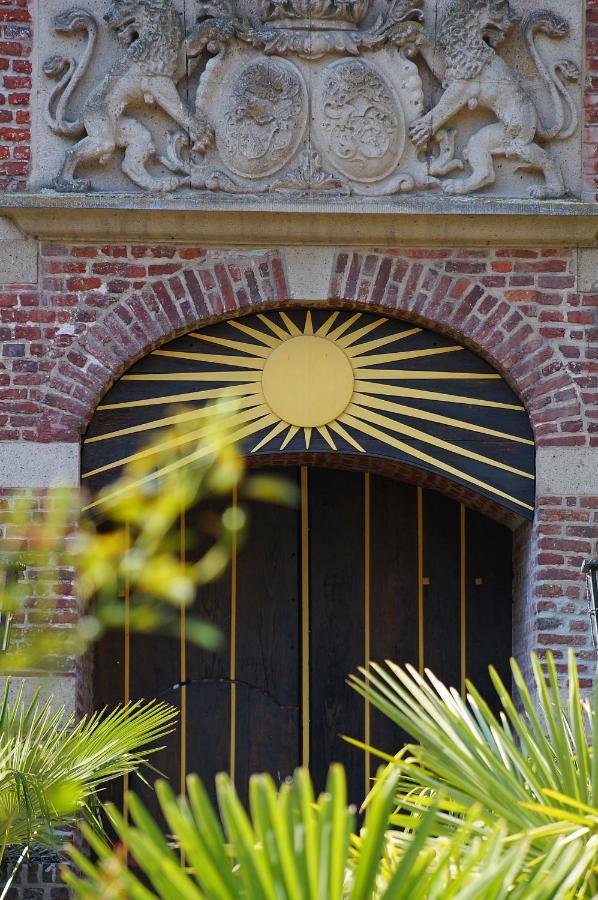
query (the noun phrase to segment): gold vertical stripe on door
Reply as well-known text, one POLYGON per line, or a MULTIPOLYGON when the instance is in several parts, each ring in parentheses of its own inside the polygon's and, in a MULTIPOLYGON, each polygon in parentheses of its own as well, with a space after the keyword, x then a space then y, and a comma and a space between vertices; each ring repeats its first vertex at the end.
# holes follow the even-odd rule
POLYGON ((423 489, 417 486, 417 568, 418 602, 418 666, 420 674, 423 674, 425 664, 424 649, 424 586, 423 563, 423 489))
POLYGON ((233 521, 233 532, 231 554, 231 588, 230 651, 230 679, 231 683, 230 700, 230 777, 234 782, 236 763, 236 702, 237 698, 236 681, 237 595, 237 564, 238 548, 236 528, 237 524, 238 496, 237 488, 234 487, 232 497, 233 521))
POLYGON ((302 717, 302 766, 309 767, 310 755, 310 617, 309 602, 310 596, 309 585, 309 475, 307 466, 301 466, 301 636, 301 695, 302 717))
MULTIPOLYGON (((371 654, 371 484, 370 473, 365 473, 364 480, 364 659, 365 668, 369 670, 371 654)), ((364 743, 369 746, 371 742, 371 710, 369 702, 366 698, 364 710, 364 743)), ((365 751, 365 795, 370 791, 371 766, 370 752, 365 751)))
MULTIPOLYGON (((124 585, 124 627, 123 631, 124 649, 123 680, 124 695, 123 699, 125 704, 129 703, 131 698, 130 694, 131 652, 130 627, 130 583, 128 574, 125 574, 124 585)), ((129 789, 129 775, 125 774, 123 780, 123 814, 126 821, 128 821, 128 810, 127 793, 129 789)), ((129 552, 131 543, 130 527, 128 521, 125 525, 125 552, 129 552)))
POLYGON ((461 502, 460 507, 460 656, 461 678, 461 695, 465 700, 466 688, 465 682, 467 675, 467 651, 466 646, 467 632, 466 609, 466 507, 461 502))
MULTIPOLYGON (((186 619, 186 608, 181 605, 180 612, 180 666, 179 679, 182 685, 181 692, 181 714, 180 775, 180 792, 184 795, 186 788, 187 760, 187 688, 185 684, 187 677, 186 619)), ((180 516, 180 560, 183 565, 186 560, 186 513, 183 509, 180 516)))

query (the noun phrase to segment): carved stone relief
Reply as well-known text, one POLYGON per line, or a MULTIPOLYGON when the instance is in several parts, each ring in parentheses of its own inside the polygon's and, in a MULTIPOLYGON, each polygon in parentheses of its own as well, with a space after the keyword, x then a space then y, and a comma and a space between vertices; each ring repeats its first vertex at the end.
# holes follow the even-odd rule
MULTIPOLYGON (((357 0, 186 0, 184 13, 173 0, 106 0, 104 22, 97 13, 97 3, 52 13, 51 27, 64 52, 47 55, 43 70, 45 89, 45 140, 53 143, 37 182, 63 192, 137 188, 148 192, 207 191, 253 194, 280 192, 382 196, 426 190, 458 195, 477 193, 554 199, 576 192, 579 147, 579 67, 573 59, 556 57, 562 43, 573 51, 570 21, 554 9, 539 9, 534 0, 520 0, 519 10, 508 0, 357 0), (75 54, 66 52, 70 42, 78 48, 75 54), (59 171, 49 172, 50 159, 59 171)), ((570 7, 578 30, 577 0, 570 7)))

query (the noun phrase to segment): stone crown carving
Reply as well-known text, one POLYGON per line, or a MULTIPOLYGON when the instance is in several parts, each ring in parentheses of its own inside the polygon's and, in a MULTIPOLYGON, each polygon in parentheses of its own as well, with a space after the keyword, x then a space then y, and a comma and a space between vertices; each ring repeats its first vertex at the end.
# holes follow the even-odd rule
POLYGON ((186 30, 171 0, 112 0, 104 19, 123 51, 86 97, 77 117, 71 107, 94 54, 100 25, 89 10, 74 8, 56 17, 53 28, 60 36, 83 35, 87 44, 79 60, 56 55, 46 61, 44 74, 55 82, 47 103, 46 120, 51 131, 72 141, 53 186, 60 191, 89 191, 92 182, 78 178, 79 167, 103 165, 119 153, 124 175, 145 192, 168 192, 181 189, 241 193, 333 191, 371 197, 428 189, 464 195, 490 187, 496 180, 495 160, 506 157, 537 176, 529 191, 536 198, 560 198, 567 192, 559 163, 550 145, 571 138, 578 129, 578 108, 570 87, 581 78, 578 66, 571 60, 546 61, 546 48, 569 35, 569 24, 560 14, 538 9, 520 23, 508 0, 448 0, 434 37, 427 29, 420 0, 390 0, 376 20, 367 17, 371 0, 261 0, 256 18, 239 18, 226 0, 196 4, 196 22, 186 30), (514 27, 520 27, 525 47, 552 109, 552 119, 545 121, 533 96, 499 52, 503 40, 514 27), (461 113, 478 109, 491 117, 463 141, 460 132, 461 113), (139 111, 157 108, 171 123, 162 142, 139 111), (436 103, 426 102, 422 74, 425 66, 442 89, 436 103), (189 80, 198 69, 201 73, 194 98, 187 101, 189 80))

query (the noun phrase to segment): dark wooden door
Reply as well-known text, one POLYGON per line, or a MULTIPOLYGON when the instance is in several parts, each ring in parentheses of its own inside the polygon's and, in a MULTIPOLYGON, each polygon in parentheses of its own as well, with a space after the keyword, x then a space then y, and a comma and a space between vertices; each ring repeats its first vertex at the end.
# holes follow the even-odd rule
MULTIPOLYGON (((511 646, 511 534, 507 529, 440 494, 374 475, 332 469, 284 469, 300 486, 301 504, 296 510, 261 504, 251 506, 248 536, 224 579, 199 591, 194 612, 217 624, 226 638, 226 649, 215 654, 169 638, 111 635, 96 651, 96 704, 134 697, 163 696, 181 707, 180 728, 154 762, 179 788, 187 772, 198 772, 213 792, 214 775, 221 770, 231 771, 244 798, 251 772, 268 771, 281 783, 301 763, 309 764, 317 789, 323 789, 328 765, 336 759, 347 766, 350 798, 360 803, 376 764, 342 739, 344 733, 394 753, 406 738, 346 685, 346 675, 368 660, 390 660, 430 668, 447 683, 461 690, 465 676, 472 677, 490 697, 487 667, 491 662, 506 679, 511 646), (187 687, 171 689, 184 675, 187 687)), ((186 552, 190 557, 202 551, 201 509, 185 515, 186 552)), ((135 784, 152 808, 156 804, 148 788, 135 784)))

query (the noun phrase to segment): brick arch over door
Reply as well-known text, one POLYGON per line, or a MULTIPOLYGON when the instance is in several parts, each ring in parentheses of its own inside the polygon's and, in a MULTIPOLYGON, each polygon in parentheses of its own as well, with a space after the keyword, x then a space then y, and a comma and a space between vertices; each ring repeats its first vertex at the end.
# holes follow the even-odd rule
MULTIPOLYGON (((168 277, 132 283, 132 289, 115 297, 101 290, 81 291, 69 325, 60 329, 51 352, 51 365, 42 399, 42 418, 39 428, 40 440, 75 440, 83 433, 101 397, 131 364, 166 341, 201 325, 260 309, 291 303, 282 255, 266 252, 235 256, 226 255, 197 262, 168 277)), ((477 352, 502 374, 525 403, 538 444, 542 444, 546 425, 574 434, 583 415, 579 392, 561 355, 542 338, 528 317, 513 304, 500 297, 470 275, 451 273, 433 260, 397 254, 363 254, 339 252, 335 260, 329 291, 329 305, 381 311, 441 332, 477 352)))
MULTIPOLYGON (((260 308, 291 303, 284 251, 206 251, 194 248, 47 245, 42 248, 43 276, 40 321, 61 323, 58 332, 51 328, 43 362, 46 384, 37 391, 36 422, 27 440, 78 442, 102 396, 128 367, 155 347, 199 325, 260 308)), ((569 339, 592 341, 585 320, 587 303, 575 290, 573 254, 525 250, 475 251, 400 250, 371 253, 337 252, 328 289, 321 292, 328 305, 380 310, 436 328, 475 350, 503 373, 527 406, 538 444, 588 445, 591 428, 587 409, 579 407, 587 371, 583 347, 569 339)), ((589 678, 595 656, 585 624, 585 592, 576 557, 593 553, 592 496, 537 496, 535 525, 521 525, 515 534, 514 652, 525 663, 528 651, 552 649, 562 663, 568 645, 578 648, 583 676, 589 678)))

